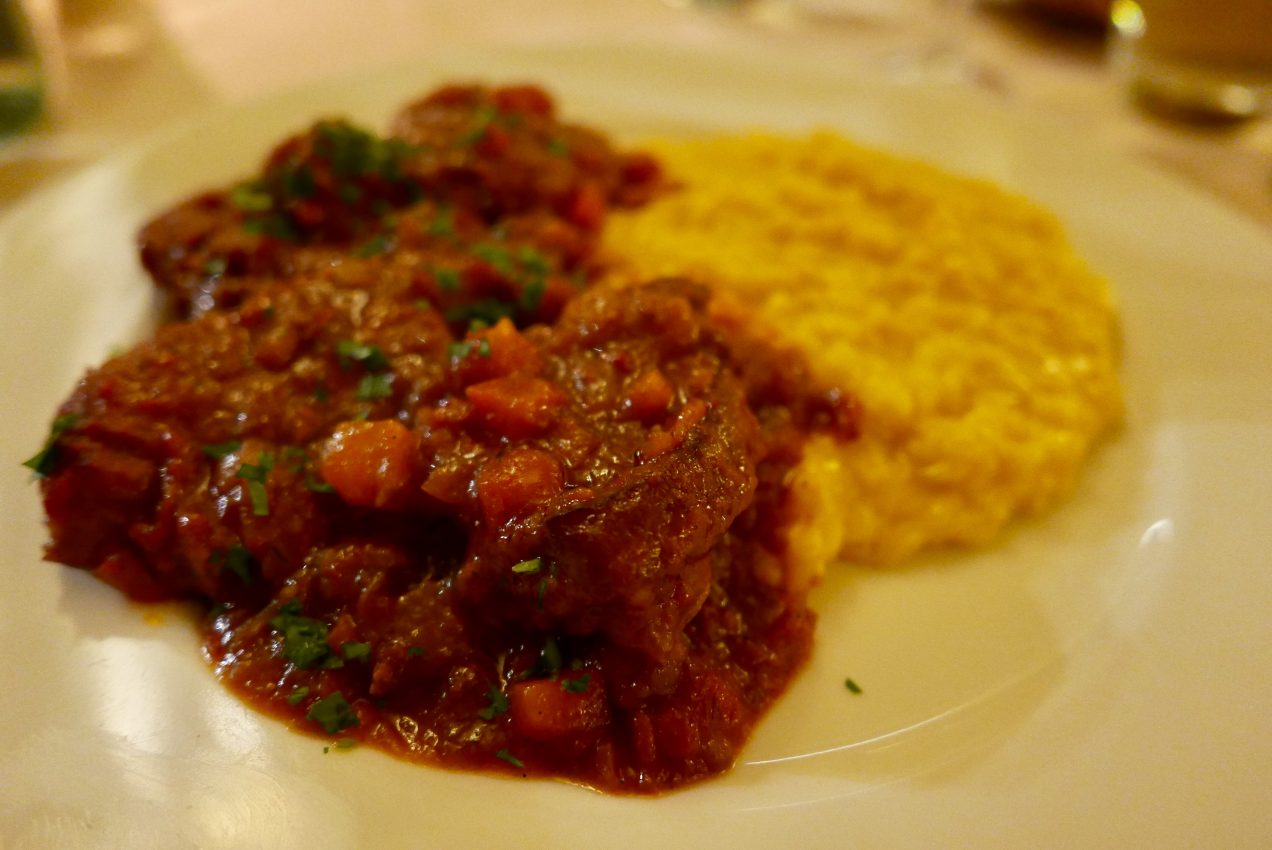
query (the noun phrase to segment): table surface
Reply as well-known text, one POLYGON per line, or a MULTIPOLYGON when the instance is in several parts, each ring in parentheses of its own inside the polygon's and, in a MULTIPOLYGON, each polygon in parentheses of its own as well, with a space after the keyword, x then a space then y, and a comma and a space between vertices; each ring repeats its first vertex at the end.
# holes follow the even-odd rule
MULTIPOLYGON (((700 52, 749 50, 778 62, 783 52, 841 66, 845 75, 885 75, 885 54, 896 46, 899 30, 832 16, 813 17, 808 7, 833 5, 834 0, 743 0, 738 6, 723 0, 577 0, 270 0, 25 0, 46 47, 54 91, 48 116, 32 133, 0 143, 0 212, 42 184, 112 152, 140 133, 212 105, 241 102, 324 78, 407 60, 444 49, 602 42, 670 45, 700 52)), ((1177 175, 1272 229, 1272 120, 1225 126, 1184 125, 1152 116, 1130 103, 1098 29, 1056 25, 1001 2, 979 6, 963 28, 964 55, 979 72, 971 83, 1006 103, 1051 114, 1118 151, 1177 175)))

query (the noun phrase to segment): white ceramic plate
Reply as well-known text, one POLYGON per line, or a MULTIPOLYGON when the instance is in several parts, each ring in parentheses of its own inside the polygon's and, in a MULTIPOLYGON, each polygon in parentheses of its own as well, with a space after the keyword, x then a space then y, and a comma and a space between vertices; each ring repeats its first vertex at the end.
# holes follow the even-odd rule
POLYGON ((554 847, 1272 847, 1272 564, 1272 239, 1252 225, 1167 178, 1088 146, 1056 126, 957 93, 864 89, 824 69, 624 48, 581 49, 453 56, 213 114, 89 170, 14 210, 0 229, 0 339, 5 411, 0 459, 3 589, 0 593, 0 713, 8 733, 0 754, 0 847, 259 848, 554 847), (720 779, 657 800, 609 798, 559 783, 460 774, 399 762, 370 749, 323 755, 322 744, 243 707, 222 690, 201 658, 189 617, 178 607, 140 609, 80 572, 39 562, 43 534, 37 492, 19 463, 38 448, 53 410, 85 368, 144 334, 154 321, 152 294, 134 259, 132 233, 147 216, 185 194, 251 171, 271 142, 320 115, 343 114, 380 126, 396 105, 442 80, 538 80, 556 91, 570 115, 624 136, 831 125, 872 143, 1011 186, 1059 211, 1080 249, 1119 291, 1125 318, 1128 429, 1099 453, 1074 500, 1041 521, 1019 525, 988 551, 940 555, 890 571, 837 570, 818 599, 822 617, 814 663, 762 725, 737 769, 720 779), (845 691, 846 675, 865 687, 860 697, 845 691))

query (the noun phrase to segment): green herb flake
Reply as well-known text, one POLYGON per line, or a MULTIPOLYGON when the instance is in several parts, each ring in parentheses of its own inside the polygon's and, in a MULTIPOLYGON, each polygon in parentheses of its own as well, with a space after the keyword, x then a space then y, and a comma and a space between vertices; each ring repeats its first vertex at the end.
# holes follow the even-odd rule
POLYGON ((583 676, 571 679, 562 679, 560 683, 562 690, 571 693, 577 694, 586 692, 590 683, 590 674, 584 674, 583 676))
POLYGON ((466 324, 476 321, 485 322, 487 326, 494 325, 502 319, 511 317, 516 309, 516 305, 497 299, 489 298, 466 304, 458 305, 447 310, 443 315, 448 322, 460 322, 466 324))
POLYGON ((232 203, 244 212, 255 213, 265 212, 272 209, 274 202, 272 197, 266 189, 258 184, 252 183, 244 183, 234 187, 230 193, 230 199, 232 203))
POLYGON ((224 275, 228 268, 228 263, 225 257, 213 257, 206 261, 203 268, 204 274, 210 277, 219 277, 224 275))
POLYGON ((370 371, 380 371, 389 368, 389 361, 378 347, 372 344, 361 343, 354 340, 341 340, 336 343, 336 352, 342 368, 348 368, 355 362, 370 371))
POLYGON ((335 748, 339 750, 348 750, 356 747, 357 743, 356 739, 348 737, 338 739, 335 743, 335 748))
POLYGON ((31 470, 39 477, 46 477, 52 473, 58 461, 60 452, 58 443, 63 435, 77 427, 82 418, 77 414, 64 414, 54 419, 50 427, 50 431, 41 450, 21 464, 31 470))
POLYGON ((855 695, 863 694, 863 692, 860 686, 851 678, 846 678, 844 682, 846 689, 855 695))
POLYGON ((318 620, 301 615, 298 601, 292 600, 279 609, 278 613, 268 623, 283 636, 282 656, 301 669, 321 668, 334 669, 343 666, 343 661, 332 653, 327 641, 328 631, 326 624, 318 620))
POLYGON ((461 360, 475 352, 481 357, 487 358, 491 356, 491 347, 488 339, 483 338, 475 340, 469 340, 453 343, 448 346, 448 355, 450 359, 461 360))
POLYGON ((509 701, 507 695, 500 690, 497 686, 492 686, 487 694, 489 701, 488 706, 478 711, 478 716, 485 721, 492 721, 497 717, 507 712, 509 705, 509 701))
POLYGON ((316 493, 327 494, 335 492, 335 488, 330 484, 318 478, 311 473, 306 473, 304 480, 304 486, 310 491, 316 493))
POLYGON ((253 580, 254 569, 256 562, 250 551, 240 544, 236 544, 226 549, 218 549, 213 551, 209 559, 209 563, 233 574, 246 584, 250 584, 253 580))
POLYGON ((490 105, 482 105, 476 110, 474 123, 472 128, 460 136, 458 140, 459 145, 469 146, 477 144, 484 139, 489 128, 499 116, 498 110, 490 105))
POLYGON ((341 653, 346 660, 355 660, 366 661, 370 656, 371 648, 369 644, 360 642, 348 641, 341 644, 341 653))
POLYGON ((522 574, 535 574, 541 571, 543 563, 542 558, 535 558, 521 561, 513 565, 511 569, 513 573, 522 574))
POLYGON ((546 280, 540 278, 536 278, 526 282, 522 290, 520 301, 520 306, 529 313, 536 310, 541 302, 546 289, 546 280))
POLYGON ((363 401, 371 401, 389 398, 392 394, 393 372, 388 372, 365 375, 360 381, 355 391, 355 399, 363 401))
POLYGON ((381 234, 374 237, 354 251, 355 255, 361 258, 368 258, 387 253, 390 249, 392 240, 390 236, 381 234))
POLYGON ((425 655, 425 648, 418 646, 410 646, 407 651, 407 657, 419 657, 425 655))
POLYGON ((524 763, 510 752, 507 748, 502 748, 495 754, 497 758, 509 764, 515 768, 520 769, 524 768, 524 763))
POLYGON ((267 490, 265 484, 269 474, 274 466, 275 461, 273 452, 263 452, 259 455, 257 464, 242 464, 237 473, 237 477, 247 481, 247 489, 254 516, 263 517, 270 514, 267 490))
POLYGON ((202 445, 201 449, 202 453, 212 459, 220 460, 231 454, 238 452, 241 447, 242 442, 238 440, 232 440, 223 443, 202 445))
POLYGON ((547 576, 540 579, 537 589, 536 600, 537 609, 540 611, 544 611, 544 603, 548 582, 547 576))
POLYGON ((432 236, 445 237, 454 236, 455 232, 454 221, 454 211, 452 207, 448 206, 441 206, 427 229, 427 233, 432 236))
POLYGON ((313 196, 316 190, 316 183, 311 169, 303 163, 293 163, 281 168, 278 173, 278 184, 285 196, 297 199, 307 199, 313 196))
POLYGON ((511 278, 516 274, 511 255, 507 249, 501 246, 484 244, 475 246, 472 250, 473 255, 485 262, 504 277, 511 278))
POLYGON ((461 277, 457 270, 449 268, 433 268, 433 274, 439 288, 444 291, 453 292, 458 290, 461 285, 461 277))
POLYGON ((292 690, 294 691, 285 698, 290 705, 295 706, 302 702, 308 695, 310 690, 308 686, 300 686, 292 690))
POLYGON ((301 241, 301 235, 299 231, 289 218, 283 214, 277 213, 264 216, 247 218, 243 221, 242 229, 249 234, 268 236, 284 241, 295 243, 301 241))
POLYGON ((345 729, 356 726, 360 723, 357 715, 339 690, 316 701, 310 708, 306 715, 307 719, 319 724, 328 735, 333 735, 345 729))
POLYGON ((552 138, 547 145, 547 151, 552 155, 564 158, 570 156, 570 148, 568 142, 561 138, 552 138))

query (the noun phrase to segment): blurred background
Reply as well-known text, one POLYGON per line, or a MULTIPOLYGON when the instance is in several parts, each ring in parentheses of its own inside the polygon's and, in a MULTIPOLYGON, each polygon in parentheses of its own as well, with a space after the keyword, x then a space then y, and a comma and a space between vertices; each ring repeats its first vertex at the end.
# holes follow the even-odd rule
POLYGON ((1023 109, 1047 112, 1115 149, 1158 165, 1272 228, 1272 122, 1267 114, 1272 42, 1272 3, 1267 0, 601 0, 100 0, 0 0, 0 214, 46 182, 119 149, 146 132, 212 105, 237 103, 307 83, 452 49, 578 43, 651 43, 698 52, 751 50, 758 61, 779 64, 784 50, 838 69, 846 76, 881 85, 959 86, 1023 109), (1226 17, 1236 21, 1226 32, 1207 23, 1226 17))

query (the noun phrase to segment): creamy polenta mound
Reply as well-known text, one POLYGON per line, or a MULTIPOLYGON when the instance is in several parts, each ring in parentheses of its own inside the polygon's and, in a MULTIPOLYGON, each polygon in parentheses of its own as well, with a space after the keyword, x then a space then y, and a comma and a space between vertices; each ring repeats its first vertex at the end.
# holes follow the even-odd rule
POLYGON ((986 544, 1015 516, 1039 513, 1070 491, 1093 445, 1121 420, 1117 322, 1108 287, 1073 251, 1055 217, 1035 205, 989 184, 870 150, 826 132, 799 138, 753 135, 652 145, 679 188, 643 209, 613 216, 605 235, 611 251, 622 258, 617 276, 690 275, 730 294, 808 355, 819 376, 857 395, 863 411, 861 439, 848 445, 814 440, 800 470, 799 492, 819 519, 798 528, 791 541, 813 574, 834 557, 857 563, 892 564, 930 547, 986 544))

